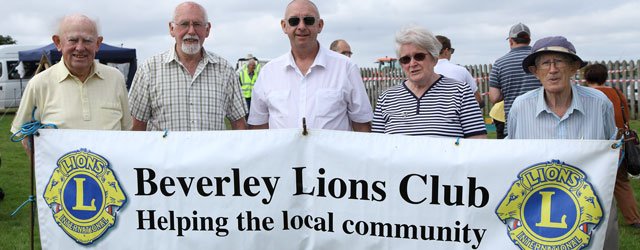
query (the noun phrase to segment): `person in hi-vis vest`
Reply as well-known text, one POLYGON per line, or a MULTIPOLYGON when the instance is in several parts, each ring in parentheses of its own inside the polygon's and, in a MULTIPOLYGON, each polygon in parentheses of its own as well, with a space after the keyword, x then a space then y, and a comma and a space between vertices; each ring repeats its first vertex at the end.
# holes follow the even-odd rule
POLYGON ((255 58, 250 58, 248 62, 243 68, 239 75, 241 85, 244 98, 246 99, 248 109, 250 110, 251 96, 254 85, 257 79, 260 68, 260 66, 255 58))

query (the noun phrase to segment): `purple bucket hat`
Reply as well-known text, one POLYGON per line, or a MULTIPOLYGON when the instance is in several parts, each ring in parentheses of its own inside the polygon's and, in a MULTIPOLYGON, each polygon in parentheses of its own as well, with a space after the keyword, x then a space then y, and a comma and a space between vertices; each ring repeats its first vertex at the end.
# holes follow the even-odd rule
POLYGON ((576 53, 576 50, 572 43, 568 41, 565 37, 561 36, 553 36, 551 37, 546 37, 536 41, 532 48, 531 53, 523 60, 522 64, 523 70, 527 73, 531 73, 528 68, 535 64, 535 60, 540 54, 549 52, 560 53, 568 55, 580 62, 580 68, 581 68, 587 65, 576 53))

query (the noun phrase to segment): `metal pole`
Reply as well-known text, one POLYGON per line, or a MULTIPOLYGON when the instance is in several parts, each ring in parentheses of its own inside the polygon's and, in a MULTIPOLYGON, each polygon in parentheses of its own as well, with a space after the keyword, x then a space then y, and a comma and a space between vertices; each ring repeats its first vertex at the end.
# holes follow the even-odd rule
POLYGON ((30 170, 31 168, 30 179, 31 197, 33 197, 33 201, 31 203, 31 212, 30 221, 31 225, 30 244, 30 250, 34 250, 34 237, 35 239, 34 230, 35 226, 34 219, 36 206, 35 205, 35 173, 34 156, 34 152, 35 148, 33 135, 29 135, 28 138, 30 146, 30 150, 29 154, 30 158, 30 170))

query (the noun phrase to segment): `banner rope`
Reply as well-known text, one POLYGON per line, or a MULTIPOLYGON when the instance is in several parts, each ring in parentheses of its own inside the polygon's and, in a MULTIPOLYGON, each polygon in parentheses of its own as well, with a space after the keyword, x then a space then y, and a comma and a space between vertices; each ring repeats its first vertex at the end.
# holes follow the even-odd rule
POLYGON ((33 195, 30 195, 27 200, 22 203, 19 207, 14 210, 14 212, 12 212, 10 216, 13 217, 25 206, 29 203, 32 202, 36 203, 33 195))
POLYGON ((10 138, 12 142, 19 142, 23 140, 29 136, 32 135, 36 134, 39 129, 42 128, 52 128, 57 129, 57 126, 54 124, 43 124, 38 120, 35 119, 35 112, 37 108, 35 106, 32 112, 32 121, 24 124, 21 126, 20 130, 13 134, 10 138))

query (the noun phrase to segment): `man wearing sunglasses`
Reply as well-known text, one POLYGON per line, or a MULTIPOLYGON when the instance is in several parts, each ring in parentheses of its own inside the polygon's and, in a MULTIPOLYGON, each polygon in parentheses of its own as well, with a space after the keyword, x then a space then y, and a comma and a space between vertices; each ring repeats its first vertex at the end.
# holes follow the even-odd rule
POLYGON ((185 2, 178 5, 175 9, 172 20, 168 26, 171 36, 175 38, 175 44, 167 51, 148 59, 138 70, 134 78, 129 96, 134 123, 133 130, 148 130, 161 131, 166 129, 177 131, 226 130, 225 118, 229 119, 232 129, 247 129, 245 117, 247 110, 245 100, 242 94, 238 77, 228 61, 217 55, 204 49, 202 45, 209 35, 211 27, 206 11, 202 6, 194 2, 185 2))
POLYGON ((479 104, 481 109, 484 106, 475 80, 466 68, 452 63, 450 62, 452 55, 455 51, 452 47, 450 39, 446 37, 441 35, 437 35, 436 39, 441 43, 442 47, 439 54, 437 63, 434 68, 435 72, 444 76, 455 79, 463 83, 466 83, 470 85, 471 91, 473 93, 476 100, 479 104))
POLYGON ((291 51, 271 61, 263 67, 252 92, 251 108, 248 122, 251 128, 258 129, 301 128, 304 117, 308 128, 340 130, 349 130, 366 132, 370 131, 373 114, 361 77, 359 68, 346 57, 332 52, 326 48, 320 46, 316 36, 322 31, 324 23, 315 4, 307 0, 294 0, 287 6, 284 18, 281 22, 282 31, 289 37, 291 51))

